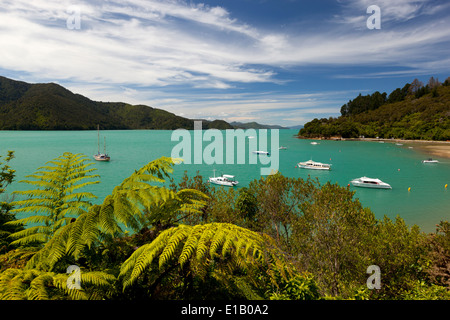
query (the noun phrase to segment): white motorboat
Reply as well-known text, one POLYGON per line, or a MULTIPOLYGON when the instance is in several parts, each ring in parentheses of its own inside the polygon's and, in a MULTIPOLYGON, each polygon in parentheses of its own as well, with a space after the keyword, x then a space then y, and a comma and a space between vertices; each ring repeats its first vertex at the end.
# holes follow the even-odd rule
POLYGON ((317 145, 318 143, 314 141, 309 144, 313 145, 317 145))
POLYGON ((392 187, 388 184, 376 178, 375 179, 366 177, 360 177, 362 178, 358 178, 351 181, 352 185, 358 187, 374 188, 387 189, 392 189, 392 187))
POLYGON ((440 161, 436 160, 435 160, 431 158, 424 160, 422 160, 422 163, 437 163, 440 161))
POLYGON ((331 170, 331 164, 322 163, 320 162, 316 162, 312 160, 309 160, 305 162, 299 162, 298 165, 299 168, 309 169, 318 170, 331 170))
POLYGON ((209 177, 209 182, 215 184, 225 186, 236 186, 238 183, 238 181, 236 181, 234 176, 232 175, 223 174, 222 176, 218 177, 215 176, 215 169, 214 172, 214 177, 209 177))
POLYGON ((253 151, 253 153, 257 154, 270 155, 270 153, 266 151, 253 151))
POLYGON ((284 146, 280 146, 279 149, 280 150, 285 150, 288 148, 284 146))

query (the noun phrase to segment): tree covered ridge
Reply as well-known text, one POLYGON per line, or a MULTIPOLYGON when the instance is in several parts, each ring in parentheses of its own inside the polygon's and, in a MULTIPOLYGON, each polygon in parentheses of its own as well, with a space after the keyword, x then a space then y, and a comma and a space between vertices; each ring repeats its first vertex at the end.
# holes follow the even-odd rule
MULTIPOLYGON (((369 208, 363 208, 349 188, 329 183, 321 185, 317 180, 285 177, 279 173, 254 180, 245 188, 217 188, 204 181, 202 176, 187 177, 186 173, 177 184, 171 178, 174 163, 179 160, 165 157, 152 161, 125 179, 99 204, 88 203, 93 195, 81 190, 97 181, 91 163, 84 156, 66 153, 41 169, 26 182, 35 188, 21 193, 28 199, 18 199, 2 207, 0 231, 3 248, 0 257, 0 299, 42 300, 57 299, 69 300, 90 299, 124 300, 167 299, 301 299, 450 299, 450 223, 441 221, 435 233, 423 234, 417 226, 408 227, 402 218, 377 220, 369 208), (381 289, 368 290, 366 267, 376 264, 381 270, 381 289), (26 220, 17 220, 13 213, 28 213, 26 220), (30 221, 42 226, 41 230, 24 224, 30 221), (78 272, 68 274, 68 266, 76 266, 78 272), (75 278, 79 287, 69 286, 75 278), (29 237, 44 232, 45 237, 29 237), (169 184, 160 184, 168 179, 169 184)), ((0 182, 11 183, 15 173, 8 165, 0 167, 0 182)), ((14 159, 10 152, 5 162, 14 159)))
MULTIPOLYGON (((60 85, 53 83, 45 83, 31 84, 6 78, 0 76, 0 130, 95 130, 99 124, 102 129, 151 129, 172 130, 180 128, 189 129, 194 129, 194 120, 179 116, 164 110, 144 105, 133 105, 121 102, 110 102, 94 101, 82 95, 73 93, 60 85)), ((209 121, 203 120, 203 128, 232 129, 231 125, 222 120, 209 121)))
POLYGON ((336 118, 329 118, 315 119, 305 124, 299 132, 299 136, 310 138, 322 137, 327 138, 332 137, 355 138, 363 136, 369 138, 387 138, 430 140, 450 140, 450 77, 446 79, 444 83, 440 83, 438 79, 431 77, 426 85, 416 79, 403 87, 395 89, 389 94, 377 92, 364 96, 360 94, 341 107, 341 116, 336 118))

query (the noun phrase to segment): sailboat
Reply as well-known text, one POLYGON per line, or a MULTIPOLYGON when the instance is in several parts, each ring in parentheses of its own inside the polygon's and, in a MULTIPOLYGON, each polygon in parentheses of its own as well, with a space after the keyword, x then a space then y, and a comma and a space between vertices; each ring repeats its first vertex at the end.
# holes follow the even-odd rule
POLYGON ((110 156, 106 153, 106 138, 104 138, 104 149, 103 153, 100 153, 100 138, 99 129, 99 125, 97 126, 98 136, 98 153, 93 156, 95 160, 100 161, 108 161, 110 160, 110 156))

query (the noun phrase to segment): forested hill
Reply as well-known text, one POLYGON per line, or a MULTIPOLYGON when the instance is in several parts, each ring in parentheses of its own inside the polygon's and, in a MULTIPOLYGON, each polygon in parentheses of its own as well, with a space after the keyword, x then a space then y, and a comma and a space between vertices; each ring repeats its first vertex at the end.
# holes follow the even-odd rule
MULTIPOLYGON (((73 130, 96 129, 98 124, 101 129, 168 129, 172 130, 177 128, 194 129, 193 120, 178 116, 169 112, 143 105, 132 105, 121 102, 101 102, 93 101, 79 94, 75 94, 56 83, 32 84, 13 80, 0 76, 0 130, 73 130)), ((222 120, 208 121, 203 120, 203 128, 229 129, 234 127, 222 120)))
POLYGON ((432 77, 426 85, 416 79, 411 83, 406 84, 403 88, 397 88, 389 94, 377 92, 370 95, 362 96, 361 94, 341 107, 341 116, 334 118, 315 119, 305 124, 299 132, 299 137, 314 138, 327 138, 332 137, 355 138, 362 136, 369 138, 386 138, 432 140, 450 140, 450 77, 443 83, 432 77))

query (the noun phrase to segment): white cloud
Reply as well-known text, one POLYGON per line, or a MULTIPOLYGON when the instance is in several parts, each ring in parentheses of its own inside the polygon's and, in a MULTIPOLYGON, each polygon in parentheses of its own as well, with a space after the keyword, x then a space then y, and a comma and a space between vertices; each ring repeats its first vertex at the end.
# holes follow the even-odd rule
MULTIPOLYGON (((434 4, 432 0, 379 0, 375 1, 371 0, 349 0, 341 2, 345 9, 341 15, 345 20, 347 22, 355 22, 360 23, 359 17, 364 16, 368 7, 372 5, 376 5, 381 9, 382 19, 383 22, 396 21, 402 21, 403 22, 417 17, 423 14, 427 14, 434 4)), ((368 15, 366 17, 367 20, 368 15)))
MULTIPOLYGON (((417 26, 416 30, 397 28, 376 33, 362 32, 356 34, 342 25, 338 25, 326 32, 302 34, 284 34, 258 30, 234 19, 225 8, 174 0, 167 1, 145 0, 79 2, 82 30, 68 30, 65 26, 71 1, 58 1, 54 0, 29 2, 24 0, 8 1, 0 13, 0 27, 3 31, 0 40, 3 49, 0 53, 0 67, 17 71, 26 71, 52 80, 70 78, 86 81, 162 86, 176 84, 188 84, 195 88, 210 88, 227 89, 234 88, 236 83, 248 83, 279 82, 274 68, 309 64, 340 65, 389 63, 408 65, 429 52, 427 46, 446 40, 450 37, 450 24, 444 21, 436 30, 432 24, 417 26)), ((415 15, 427 4, 427 0, 408 1, 404 0, 392 2, 384 0, 378 3, 386 10, 386 15, 398 19, 406 19, 415 15)), ((370 0, 348 1, 346 8, 367 6, 370 0)), ((358 16, 349 16, 346 20, 360 23, 364 12, 358 16)))
MULTIPOLYGON (((382 8, 383 28, 374 32, 365 28, 366 8, 373 3, 369 0, 347 1, 334 21, 323 22, 328 25, 305 33, 301 29, 288 33, 259 29, 237 19, 226 8, 226 2, 221 6, 211 6, 180 0, 112 0, 108 1, 66 0, 3 0, 0 12, 0 68, 30 75, 24 81, 53 81, 62 83, 70 89, 96 100, 111 101, 124 101, 135 104, 146 104, 190 117, 201 115, 214 118, 241 119, 262 119, 270 114, 271 119, 287 119, 285 114, 274 115, 278 109, 298 114, 330 112, 342 97, 322 95, 309 97, 266 93, 248 96, 231 93, 228 99, 223 95, 206 96, 201 90, 211 89, 236 92, 247 84, 273 84, 282 85, 290 79, 280 78, 276 71, 296 69, 295 74, 301 74, 302 66, 391 66, 400 67, 407 71, 373 71, 349 77, 367 77, 396 76, 400 74, 433 72, 449 65, 447 55, 430 56, 430 52, 444 50, 450 38, 450 23, 448 18, 384 28, 385 22, 400 22, 436 13, 428 0, 395 1, 381 0, 376 3, 382 8), (79 7, 81 15, 81 30, 66 29, 66 20, 71 14, 67 9, 74 5, 79 7), (180 88, 183 93, 173 94, 173 88, 180 88), (196 92, 192 95, 186 93, 186 87, 196 92)), ((344 78, 349 76, 331 74, 328 78, 344 78)))

